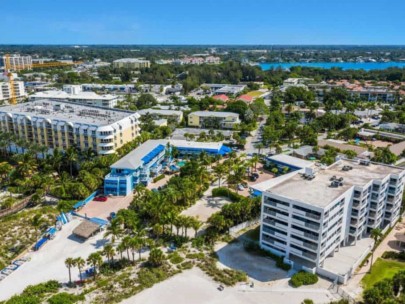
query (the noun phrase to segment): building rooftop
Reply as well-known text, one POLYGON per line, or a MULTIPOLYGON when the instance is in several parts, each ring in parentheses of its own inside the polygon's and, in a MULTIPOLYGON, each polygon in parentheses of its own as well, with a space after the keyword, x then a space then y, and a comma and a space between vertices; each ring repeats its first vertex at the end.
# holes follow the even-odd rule
POLYGON ((166 146, 169 141, 172 146, 174 146, 179 149, 212 149, 218 151, 222 148, 223 144, 219 142, 198 142, 182 140, 165 140, 149 140, 145 142, 134 150, 123 157, 111 166, 111 168, 118 169, 131 169, 135 170, 141 166, 145 163, 147 163, 149 158, 151 159, 155 156, 159 154, 166 146))
POLYGON ((32 118, 34 117, 52 120, 59 120, 82 123, 86 123, 98 126, 109 125, 125 118, 131 115, 135 114, 135 112, 115 109, 110 109, 91 106, 81 105, 74 103, 49 101, 51 100, 40 100, 0 107, 0 112, 24 115, 28 116, 32 118))
POLYGON ((95 100, 113 100, 118 98, 119 97, 109 94, 100 95, 93 92, 81 92, 74 94, 70 94, 64 91, 56 90, 48 90, 50 91, 39 92, 32 95, 31 96, 31 97, 47 99, 57 98, 64 99, 62 98, 69 99, 74 99, 95 100))
POLYGON ((314 166, 314 163, 310 161, 291 156, 284 154, 276 154, 278 155, 274 155, 267 158, 268 160, 286 164, 287 165, 299 168, 311 167, 314 166))
POLYGON ((142 59, 136 58, 124 58, 116 60, 112 61, 114 62, 118 62, 129 63, 127 62, 134 63, 140 63, 149 62, 149 60, 142 59))
POLYGON ((238 117, 239 119, 239 114, 230 112, 209 111, 208 111, 198 111, 190 113, 191 114, 199 116, 208 117, 220 117, 225 118, 231 116, 238 117))
POLYGON ((184 113, 182 111, 172 110, 154 109, 144 109, 136 111, 141 115, 144 115, 148 113, 154 114, 167 115, 176 115, 180 116, 184 113))
POLYGON ((315 177, 312 181, 302 178, 302 171, 291 175, 291 177, 285 180, 281 180, 280 183, 272 185, 267 191, 275 194, 318 207, 324 208, 353 186, 359 186, 363 187, 373 179, 382 179, 391 174, 400 174, 403 170, 395 167, 371 163, 367 166, 359 164, 357 161, 341 160, 324 169, 320 167, 314 169, 315 177), (338 178, 343 177, 343 186, 335 187, 330 187, 331 179, 334 176, 338 178), (347 171, 342 170, 344 166, 350 166, 354 169, 347 171))

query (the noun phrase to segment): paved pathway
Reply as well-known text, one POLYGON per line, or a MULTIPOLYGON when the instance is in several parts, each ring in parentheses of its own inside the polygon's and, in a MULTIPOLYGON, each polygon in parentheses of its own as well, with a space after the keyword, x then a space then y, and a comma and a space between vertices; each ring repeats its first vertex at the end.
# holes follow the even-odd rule
MULTIPOLYGON (((369 271, 370 263, 357 270, 353 277, 349 281, 347 285, 342 287, 342 289, 349 293, 353 298, 358 299, 362 295, 363 289, 361 286, 361 281, 364 276, 369 271)), ((397 223, 397 225, 392 230, 389 234, 375 250, 373 263, 386 251, 400 251, 394 246, 395 239, 394 235, 399 232, 405 232, 405 225, 401 223, 397 223), (396 229, 398 226, 403 228, 400 230, 396 229)), ((369 260, 371 261, 371 257, 369 260)))

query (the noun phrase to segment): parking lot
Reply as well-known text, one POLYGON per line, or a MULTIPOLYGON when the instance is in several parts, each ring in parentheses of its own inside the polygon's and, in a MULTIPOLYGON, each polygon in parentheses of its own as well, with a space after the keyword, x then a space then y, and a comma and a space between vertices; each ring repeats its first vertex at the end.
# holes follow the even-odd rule
POLYGON ((79 210, 77 213, 83 216, 91 218, 91 217, 95 217, 107 220, 111 213, 112 212, 116 212, 121 209, 125 209, 129 206, 133 198, 133 194, 124 197, 122 196, 113 196, 108 198, 106 202, 92 200, 79 210))

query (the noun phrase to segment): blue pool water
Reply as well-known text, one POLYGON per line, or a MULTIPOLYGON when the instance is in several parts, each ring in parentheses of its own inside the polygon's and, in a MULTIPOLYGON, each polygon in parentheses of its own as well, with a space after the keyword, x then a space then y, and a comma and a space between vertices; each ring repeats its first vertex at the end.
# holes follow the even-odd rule
POLYGON ((180 161, 178 162, 177 163, 178 168, 179 167, 183 167, 186 163, 186 161, 180 161))
POLYGON ((405 68, 405 62, 375 62, 377 63, 369 62, 360 63, 346 62, 341 63, 339 62, 314 62, 280 63, 275 62, 271 63, 261 63, 260 66, 263 70, 278 69, 276 68, 288 69, 295 66, 310 67, 321 68, 325 69, 336 68, 340 68, 344 70, 364 70, 368 71, 373 70, 381 70, 386 69, 392 67, 396 67, 405 68))

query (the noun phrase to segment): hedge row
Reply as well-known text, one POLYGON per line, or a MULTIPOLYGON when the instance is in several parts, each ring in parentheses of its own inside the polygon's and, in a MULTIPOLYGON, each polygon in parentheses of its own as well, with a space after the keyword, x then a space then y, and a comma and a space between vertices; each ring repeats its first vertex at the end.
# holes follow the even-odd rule
POLYGON ((303 285, 312 285, 318 282, 318 276, 315 274, 310 273, 303 271, 299 271, 292 276, 290 282, 293 287, 299 287, 303 285))
POLYGON ((401 261, 405 261, 405 252, 397 252, 391 251, 387 251, 382 254, 382 258, 389 259, 393 259, 401 261))
POLYGON ((212 196, 215 197, 227 197, 233 202, 239 201, 245 199, 245 197, 224 187, 217 187, 219 188, 214 188, 212 191, 212 196))
POLYGON ((164 177, 165 179, 165 175, 163 174, 162 174, 158 176, 153 179, 153 183, 155 183, 163 179, 164 177))

